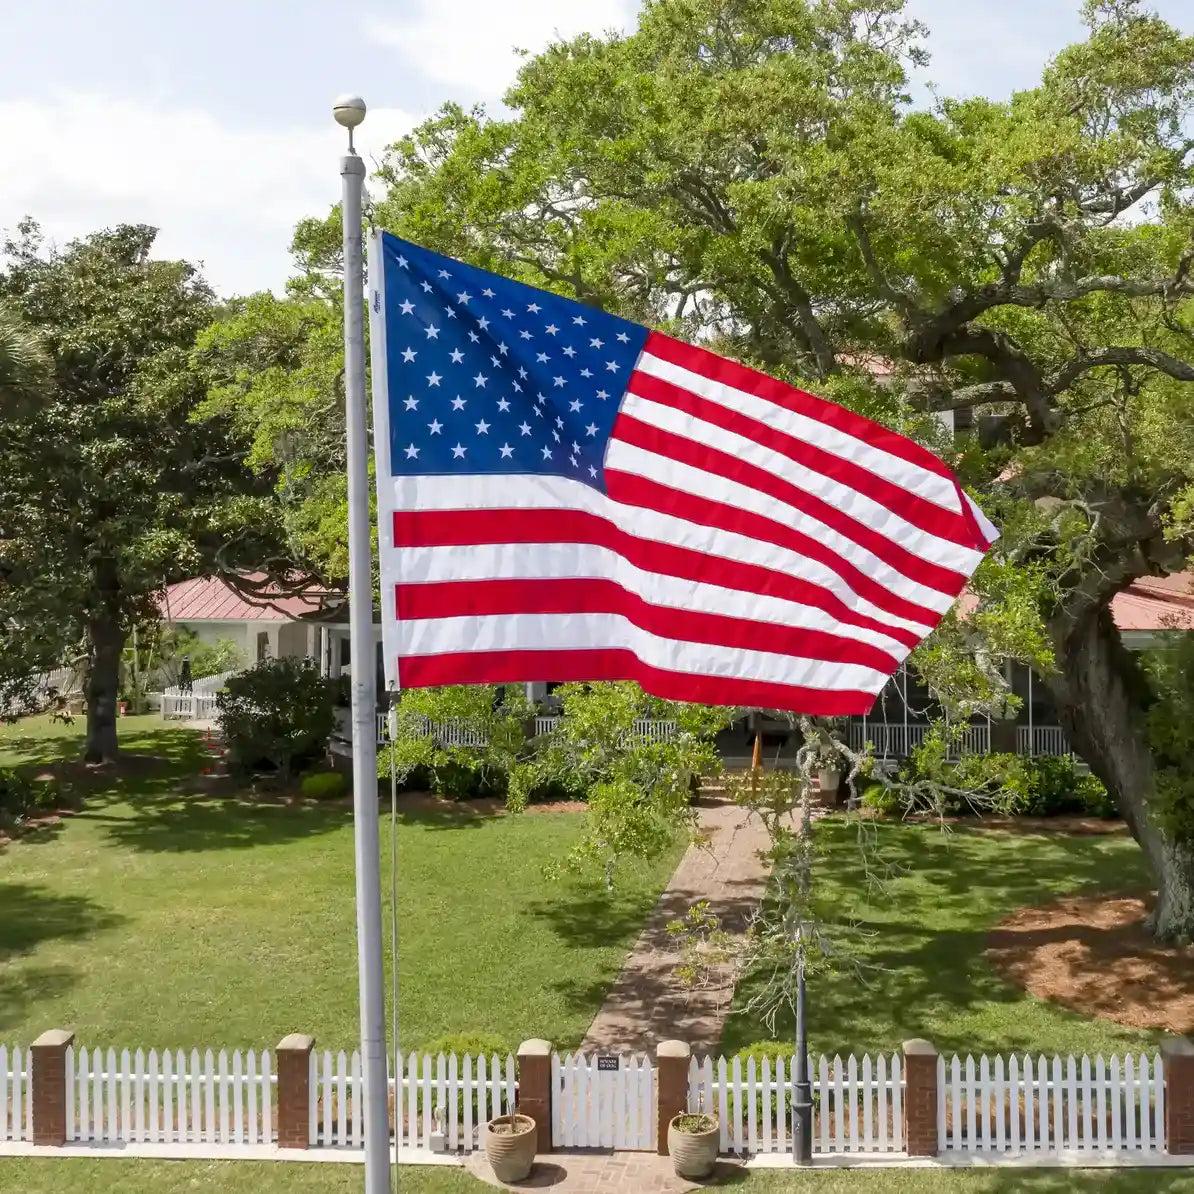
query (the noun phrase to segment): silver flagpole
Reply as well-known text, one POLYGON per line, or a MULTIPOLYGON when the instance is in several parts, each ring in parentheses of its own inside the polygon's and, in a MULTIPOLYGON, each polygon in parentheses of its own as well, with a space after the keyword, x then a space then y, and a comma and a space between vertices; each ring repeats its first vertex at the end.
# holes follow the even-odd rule
POLYGON ((344 272, 344 326, 349 532, 349 582, 354 823, 360 1025, 364 1100, 365 1194, 390 1194, 389 1133, 381 908, 376 747, 376 654, 374 634, 363 313, 362 199, 365 165, 353 147, 353 129, 363 121, 367 107, 358 96, 343 96, 334 103, 334 118, 349 131, 348 152, 341 158, 344 272))

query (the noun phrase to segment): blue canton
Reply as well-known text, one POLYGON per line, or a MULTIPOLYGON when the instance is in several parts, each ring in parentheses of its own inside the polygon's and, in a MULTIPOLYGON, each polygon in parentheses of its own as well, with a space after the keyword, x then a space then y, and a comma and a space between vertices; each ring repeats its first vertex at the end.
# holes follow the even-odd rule
POLYGON ((530 474, 562 476, 580 480, 604 492, 603 454, 627 385, 648 334, 646 328, 557 295, 510 280, 383 234, 387 369, 392 475, 530 474))

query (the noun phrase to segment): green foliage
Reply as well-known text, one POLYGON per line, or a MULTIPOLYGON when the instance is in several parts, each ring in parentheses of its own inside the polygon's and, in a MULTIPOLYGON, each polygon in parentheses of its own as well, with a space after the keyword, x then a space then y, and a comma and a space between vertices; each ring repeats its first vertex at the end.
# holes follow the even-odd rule
POLYGON ((302 777, 300 784, 301 794, 308 799, 321 800, 337 799, 345 795, 348 787, 347 780, 342 773, 334 771, 312 772, 302 777))
POLYGON ((287 778, 294 769, 323 756, 336 722, 332 687, 311 660, 286 657, 266 660, 230 678, 216 698, 220 730, 228 748, 232 765, 246 772, 266 765, 287 778))
POLYGON ((513 1051, 508 1042, 495 1034, 480 1032, 460 1032, 440 1036, 427 1043, 419 1052, 436 1058, 440 1054, 447 1056, 455 1053, 461 1062, 467 1054, 475 1060, 480 1056, 485 1056, 487 1060, 494 1055, 498 1056, 504 1064, 505 1060, 513 1051))
POLYGON ((178 685, 184 659, 189 659, 192 678, 198 679, 240 669, 247 662, 243 648, 231 639, 220 639, 210 642, 203 640, 186 625, 172 624, 161 628, 151 657, 159 681, 164 687, 178 685))

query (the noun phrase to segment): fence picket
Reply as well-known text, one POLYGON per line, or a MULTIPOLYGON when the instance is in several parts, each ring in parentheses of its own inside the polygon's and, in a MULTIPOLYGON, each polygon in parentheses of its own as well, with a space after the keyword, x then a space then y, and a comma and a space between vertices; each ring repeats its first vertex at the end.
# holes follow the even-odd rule
MULTIPOLYGON (((465 1150, 471 1151, 474 1139, 473 1108, 474 1104, 472 1056, 466 1053, 463 1064, 463 1136, 465 1150)), ((567 1113, 564 1101, 562 1097, 557 1100, 559 1104, 555 1109, 557 1120, 561 1128, 561 1138, 563 1138, 563 1128, 567 1113)), ((560 1092, 560 1082, 556 1080, 560 1072, 560 1061, 553 1053, 552 1061, 553 1083, 553 1093, 560 1092)))
MULTIPOLYGON (((197 1050, 193 1049, 191 1054, 189 1071, 190 1079, 190 1095, 191 1109, 190 1128, 188 1136, 189 1142, 198 1143, 202 1138, 201 1101, 200 1056, 197 1050)), ((127 1102, 122 1111, 122 1115, 127 1120, 127 1102)), ((122 1057, 122 1071, 126 1072, 125 1059, 122 1057)))
POLYGON ((1093 1117, 1091 1068, 1089 1056, 1085 1054, 1081 1058, 1080 1092, 1082 1111, 1082 1138, 1080 1147, 1086 1150, 1093 1149, 1093 1117))
POLYGON ((430 1150, 430 1139, 432 1128, 432 1106, 433 1098, 432 1075, 432 1061, 429 1054, 424 1054, 422 1061, 421 1097, 422 1107, 422 1124, 420 1144, 422 1148, 430 1150))
POLYGON ((748 1152, 752 1155, 757 1152, 758 1133, 757 1124, 757 1113, 758 1105, 754 1097, 757 1089, 755 1057, 748 1057, 746 1071, 746 1083, 747 1095, 746 1102, 747 1124, 747 1136, 746 1145, 748 1152))
POLYGON ((858 1124, 858 1070, 856 1058, 852 1053, 847 1060, 847 1091, 848 1129, 849 1134, 847 1147, 850 1152, 857 1152, 859 1145, 858 1124))
POLYGON ((1149 1151, 1151 1147, 1151 1063, 1147 1055, 1142 1054, 1139 1060, 1139 1071, 1137 1087, 1140 1112, 1139 1119, 1139 1135, 1138 1146, 1143 1151, 1149 1151))
MULTIPOLYGON (((343 1146, 347 1143, 348 1118, 347 1114, 348 1092, 348 1081, 347 1056, 341 1049, 336 1056, 334 1081, 335 1115, 335 1134, 332 1142, 339 1146, 343 1146)), ((332 1108, 328 1106, 326 1113, 330 1124, 332 1121, 332 1108)))
POLYGON ((215 1060, 212 1049, 206 1049, 204 1057, 203 1090, 204 1098, 204 1125, 203 1140, 207 1143, 214 1143, 216 1136, 216 1091, 215 1060))
POLYGON ((101 1048, 95 1048, 92 1052, 92 1114, 93 1118, 92 1133, 92 1139, 98 1142, 104 1139, 104 1109, 105 1101, 104 1096, 103 1053, 101 1048))
POLYGON ((597 1066, 597 1057, 595 1053, 592 1057, 583 1058, 582 1063, 586 1069, 588 1099, 586 1107, 586 1141, 596 1144, 600 1139, 600 1089, 601 1083, 597 1066))
POLYGON ((1165 1146, 1165 1088, 1163 1067, 1160 1055, 1156 1054, 1153 1059, 1153 1070, 1154 1078, 1153 1087, 1155 1099, 1153 1105, 1154 1117, 1153 1147, 1157 1151, 1162 1151, 1165 1146))
POLYGON ((994 1060, 992 1081, 993 1087, 992 1109, 994 1117, 994 1146, 997 1152, 1001 1153, 1005 1151, 1006 1143, 1006 1122, 1007 1087, 1005 1075, 1004 1058, 998 1054, 994 1060))
POLYGON ((770 1059, 765 1056, 762 1060, 760 1077, 762 1088, 761 1115, 761 1145, 763 1153, 770 1153, 772 1149, 772 1087, 773 1077, 770 1059))
POLYGON ((1112 1145, 1113 1150, 1119 1152, 1122 1146, 1121 1074, 1119 1056, 1111 1056, 1111 1081, 1110 1110, 1112 1145))
POLYGON ((719 1133, 720 1141, 719 1151, 723 1153, 729 1149, 730 1129, 727 1112, 728 1093, 727 1064, 724 1056, 718 1059, 718 1114, 720 1129, 719 1133))
POLYGON ((1124 1061, 1123 1081, 1125 1112, 1125 1124, 1124 1147, 1129 1151, 1134 1151, 1137 1145, 1136 1126, 1136 1084, 1134 1059, 1132 1054, 1128 1054, 1124 1061))
POLYGON ((990 1107, 992 1091, 990 1069, 988 1057, 984 1054, 980 1057, 978 1082, 979 1098, 979 1137, 976 1147, 980 1147, 984 1151, 990 1151, 991 1143, 991 1130, 990 1107))
MULTIPOLYGON (((407 1070, 407 1146, 413 1148, 418 1147, 419 1141, 418 1116, 418 1062, 416 1053, 412 1052, 408 1055, 407 1070)), ((479 1124, 486 1122, 483 1086, 483 1055, 479 1055, 478 1061, 479 1069, 479 1076, 482 1086, 479 1116, 479 1124)))
POLYGON ((248 1121, 247 1125, 248 1143, 256 1144, 260 1141, 258 1107, 258 1092, 259 1076, 257 1066, 256 1050, 250 1049, 246 1058, 247 1081, 247 1107, 248 1121))
POLYGON ((90 1129, 91 1125, 89 1109, 90 1097, 90 1057, 88 1048, 84 1047, 79 1051, 78 1060, 78 1126, 77 1139, 85 1143, 90 1140, 90 1129))
MULTIPOLYGON (((818 1100, 820 1107, 819 1142, 821 1153, 828 1153, 831 1149, 829 1128, 831 1108, 829 1072, 827 1059, 823 1056, 819 1059, 817 1080, 818 1100)), ((796 1130, 795 1109, 793 1105, 791 1127, 794 1136, 796 1130)), ((793 1072, 790 1076, 793 1083, 795 1076, 793 1072)), ((795 1065, 794 1057, 791 1064, 794 1069, 795 1065)))
POLYGON ((1066 1148, 1071 1149, 1076 1149, 1080 1147, 1078 1136, 1079 1124, 1077 1078, 1075 1059, 1072 1054, 1067 1057, 1065 1081, 1065 1092, 1067 1132, 1066 1148))
POLYGON ((782 1153, 787 1152, 787 1112, 789 1101, 789 1089, 785 1082, 785 1059, 781 1056, 776 1058, 775 1073, 776 1134, 776 1151, 782 1153))
MULTIPOLYGON (((160 1139, 167 1144, 176 1141, 174 1114, 174 1090, 173 1057, 169 1049, 162 1053, 162 1091, 163 1115, 160 1139)), ((111 1092, 111 1080, 107 1087, 111 1092)), ((109 1067, 109 1077, 112 1072, 109 1067)))
POLYGON ((1009 1149, 1014 1154, 1019 1154, 1021 1150, 1021 1095, 1022 1091, 1018 1058, 1013 1054, 1009 1057, 1008 1068, 1008 1131, 1009 1149))
POLYGON ((731 1146, 734 1152, 739 1154, 743 1151, 742 1094, 742 1070, 740 1057, 735 1056, 732 1062, 732 1096, 733 1100, 732 1121, 732 1141, 731 1146))
POLYGON ((447 1120, 448 1136, 447 1141, 449 1149, 454 1152, 458 1149, 460 1144, 459 1109, 460 1087, 458 1073, 458 1062, 455 1052, 448 1059, 448 1101, 447 1120))
POLYGON ((834 1131, 833 1152, 844 1152, 845 1142, 845 1115, 843 1085, 843 1067, 840 1055, 835 1055, 833 1066, 834 1131))
MULTIPOLYGON (((892 1098, 892 1150, 898 1152, 904 1150, 902 1108, 902 1062, 899 1054, 893 1054, 890 1067, 892 1098)), ((939 1138, 944 1135, 944 1115, 943 1082, 939 1086, 939 1103, 938 1107, 939 1123, 939 1138)))

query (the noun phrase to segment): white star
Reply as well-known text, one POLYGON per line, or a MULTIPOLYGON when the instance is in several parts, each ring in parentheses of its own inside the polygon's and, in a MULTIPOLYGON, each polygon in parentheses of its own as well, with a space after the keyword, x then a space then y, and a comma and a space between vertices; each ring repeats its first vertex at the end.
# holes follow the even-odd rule
POLYGON ((559 432, 553 429, 552 434, 553 438, 556 443, 559 443, 561 439, 559 432))
POLYGON ((399 255, 397 259, 398 264, 400 268, 407 269, 408 267, 408 263, 407 259, 403 255, 399 255))
POLYGON ((501 459, 512 457, 513 453, 513 448, 507 444, 503 444, 500 449, 501 459))
POLYGON ((616 361, 608 361, 606 364, 607 371, 613 372, 617 372, 619 366, 616 361))
POLYGON ((484 375, 479 373, 474 377, 475 387, 478 388, 482 388, 486 385, 487 379, 484 375))
POLYGON ((604 343, 601 339, 597 338, 592 338, 590 342, 591 347, 598 349, 602 348, 604 343))
POLYGON ((596 435, 598 428, 596 424, 591 423, 585 427, 587 435, 591 437, 596 435))
POLYGON ((428 375, 427 379, 429 386, 438 387, 442 376, 433 371, 431 375, 428 375))
POLYGON ((431 324, 425 329, 425 333, 428 339, 437 339, 439 331, 438 326, 431 324))
POLYGON ((576 456, 572 454, 569 458, 571 464, 575 467, 577 467, 578 463, 576 456))
POLYGON ((479 343, 479 337, 476 332, 470 330, 468 334, 470 341, 474 343, 479 343))
POLYGON ((512 385, 515 392, 520 393, 522 392, 522 388, 518 381, 513 381, 512 385))
POLYGON ((617 333, 617 340, 624 343, 628 343, 629 338, 627 334, 623 332, 617 333))
POLYGON ((466 404, 466 400, 457 395, 453 400, 451 405, 452 405, 453 410, 462 410, 466 404))
POLYGON ((536 396, 537 403, 544 403, 546 400, 546 396, 539 392, 536 396))
POLYGON ((501 369, 501 363, 498 357, 491 355, 491 359, 492 365, 496 368, 501 369))
POLYGON ((417 355, 415 351, 408 347, 402 353, 403 360, 406 364, 414 361, 417 355))
POLYGON ((441 269, 438 273, 438 277, 445 279, 450 279, 450 274, 445 270, 441 269))
POLYGON ((418 406, 418 399, 411 395, 405 400, 404 405, 406 410, 415 410, 418 406))
POLYGON ((513 318, 514 314, 512 310, 506 308, 501 311, 502 315, 507 318, 513 318))
POLYGON ((528 375, 527 370, 523 367, 519 367, 518 374, 521 379, 527 379, 528 375))
POLYGON ((525 421, 519 425, 519 430, 523 436, 529 436, 531 433, 531 427, 525 421))
POLYGON ((564 348, 564 353, 567 357, 572 358, 575 354, 575 349, 569 345, 564 348))
POLYGON ((415 445, 411 444, 405 448, 405 454, 407 459, 413 459, 418 458, 419 450, 415 445))
POLYGON ((482 290, 483 296, 491 299, 495 297, 495 293, 488 287, 482 290))
POLYGON ((440 434, 443 425, 436 419, 428 425, 429 427, 430 434, 435 435, 440 434))
POLYGON ((554 384, 557 388, 565 386, 565 378, 562 376, 556 376, 553 380, 554 384))
POLYGON ((596 396, 600 399, 607 399, 609 396, 608 392, 601 390, 597 390, 596 396))
POLYGON ((569 409, 574 412, 579 412, 582 405, 580 400, 573 400, 569 405, 569 409))
POLYGON ((477 435, 478 434, 487 434, 490 424, 483 419, 475 425, 477 435))
POLYGON ((410 314, 414 309, 414 305, 408 300, 404 300, 400 308, 403 315, 410 314))
POLYGON ((464 458, 466 450, 463 446, 458 443, 458 444, 454 446, 452 450, 454 459, 464 458))
POLYGON ((590 466, 589 469, 590 476, 593 478, 597 478, 597 470, 594 466, 590 466))
POLYGON ((508 354, 508 346, 503 342, 498 344, 498 349, 499 353, 504 356, 508 354))
POLYGON ((562 418, 557 416, 556 421, 556 426, 563 429, 564 423, 562 418))
POLYGON ((584 326, 586 324, 586 320, 581 316, 577 316, 573 318, 573 324, 580 326, 584 326))
POLYGON ((432 286, 428 282, 424 281, 420 284, 422 290, 426 293, 430 293, 432 290, 432 286))
POLYGON ((545 446, 542 449, 543 458, 548 460, 552 458, 552 454, 551 449, 545 446))
POLYGON ((466 305, 471 300, 472 296, 466 292, 462 292, 456 295, 459 303, 466 305))
POLYGON ((461 363, 463 359, 463 353, 458 349, 454 349, 450 355, 452 363, 461 363))
POLYGON ((456 319, 456 313, 449 305, 444 308, 446 315, 451 319, 456 319))
POLYGON ((533 409, 535 414, 539 417, 543 416, 542 408, 537 405, 533 407, 533 409))
POLYGON ((538 313, 541 309, 537 304, 533 303, 527 306, 527 311, 530 313, 538 313))
POLYGON ((520 331, 520 338, 525 340, 529 340, 533 337, 530 332, 526 330, 520 331))
POLYGON ((587 367, 581 370, 580 376, 584 378, 590 378, 594 375, 587 367))
POLYGON ((546 326, 545 330, 548 334, 552 335, 556 335, 558 331, 558 327, 554 324, 550 324, 546 326))
POLYGON ((498 405, 499 411, 504 412, 509 411, 510 407, 509 401, 503 397, 499 400, 498 405))
POLYGON ((489 321, 483 317, 478 320, 478 326, 483 330, 487 330, 489 326, 489 321))
POLYGON ((538 353, 536 358, 538 363, 546 363, 550 359, 547 353, 538 353))

